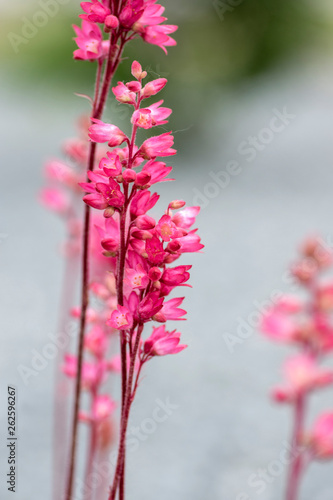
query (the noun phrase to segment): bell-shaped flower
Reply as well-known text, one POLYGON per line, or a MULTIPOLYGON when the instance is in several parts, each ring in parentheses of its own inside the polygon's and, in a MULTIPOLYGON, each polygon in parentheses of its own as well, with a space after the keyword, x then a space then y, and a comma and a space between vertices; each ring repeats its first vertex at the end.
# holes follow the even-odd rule
POLYGON ((146 321, 152 318, 156 313, 160 311, 163 305, 164 298, 159 296, 159 292, 149 292, 146 296, 139 304, 138 309, 138 318, 142 321, 146 321))
POLYGON ((126 277, 125 282, 127 283, 134 289, 144 290, 147 286, 149 282, 149 279, 147 274, 143 268, 142 265, 138 264, 135 269, 126 268, 126 277))
POLYGON ((178 266, 174 268, 166 268, 162 276, 161 280, 165 285, 170 286, 178 286, 188 281, 190 277, 190 273, 188 273, 192 266, 190 265, 181 265, 183 266, 178 266))
POLYGON ((156 226, 155 230, 163 240, 163 241, 168 242, 172 239, 184 236, 187 232, 185 230, 176 226, 169 215, 163 215, 156 226))
POLYGON ((133 318, 131 313, 126 307, 122 306, 119 305, 117 309, 112 312, 111 317, 107 322, 108 325, 115 329, 120 330, 127 330, 131 328, 133 323, 133 318))
POLYGON ((82 23, 82 29, 75 25, 74 24, 73 28, 77 36, 75 40, 79 48, 74 51, 74 58, 82 60, 90 60, 97 59, 103 56, 104 52, 102 42, 102 34, 100 28, 95 24, 89 21, 83 20, 82 23))
POLYGON ((122 166, 118 155, 113 152, 107 152, 105 157, 101 159, 99 164, 99 168, 103 170, 105 174, 109 177, 116 177, 121 174, 122 170, 122 166))
POLYGON ((312 450, 316 458, 321 459, 333 459, 333 412, 326 412, 317 419, 312 430, 310 437, 310 441, 312 450))
POLYGON ((177 30, 179 26, 173 25, 159 25, 155 26, 149 26, 144 30, 143 39, 148 43, 159 46, 167 55, 167 51, 165 47, 170 46, 174 46, 178 43, 171 37, 169 35, 177 30))
POLYGON ((112 124, 104 123, 103 121, 96 119, 91 120, 95 123, 89 127, 88 135, 91 141, 98 143, 103 143, 108 142, 109 147, 113 147, 121 145, 128 137, 116 126, 112 124))
POLYGON ((92 354, 98 358, 102 357, 106 351, 108 346, 107 337, 104 330, 100 325, 96 324, 90 330, 86 335, 84 341, 85 348, 89 350, 92 354))
POLYGON ((146 190, 142 191, 138 191, 133 198, 131 203, 130 210, 132 216, 135 217, 142 215, 144 215, 155 206, 160 196, 156 193, 152 194, 146 190))
POLYGON ((184 297, 180 298, 173 298, 168 301, 164 302, 162 309, 155 315, 153 319, 159 322, 165 322, 169 320, 186 320, 182 316, 186 315, 187 311, 178 307, 183 303, 184 297))
POLYGON ((196 218, 200 211, 200 207, 198 206, 194 206, 192 207, 187 207, 179 211, 173 215, 172 216, 172 220, 176 226, 186 229, 191 229, 189 228, 195 224, 196 218))
POLYGON ((123 82, 118 82, 117 86, 113 87, 112 90, 118 102, 126 104, 135 105, 136 103, 136 93, 130 90, 129 89, 123 82))
POLYGON ((150 180, 148 184, 150 186, 156 183, 167 181, 172 181, 175 179, 164 179, 171 171, 172 169, 171 165, 167 167, 165 163, 153 160, 150 160, 143 166, 142 171, 148 173, 150 176, 150 180))
POLYGON ((133 114, 131 120, 132 124, 136 125, 142 128, 147 129, 151 128, 154 126, 159 126, 168 123, 168 120, 166 120, 172 112, 172 110, 168 108, 160 107, 164 101, 162 100, 146 108, 136 110, 133 114))
POLYGON ((170 354, 175 354, 185 349, 187 345, 179 345, 181 334, 175 330, 171 332, 167 331, 166 330, 164 325, 157 328, 153 328, 153 331, 150 337, 144 342, 143 347, 143 355, 148 358, 155 356, 162 356, 170 354))
POLYGON ((301 396, 315 389, 323 387, 332 383, 333 381, 333 371, 328 369, 321 368, 313 357, 305 354, 301 354, 288 359, 285 363, 283 369, 286 382, 285 385, 278 387, 273 390, 273 398, 279 402, 290 402, 294 401, 301 396))
POLYGON ((110 10, 107 6, 105 1, 101 2, 98 0, 91 0, 91 2, 81 2, 81 7, 86 14, 82 14, 78 17, 93 22, 104 23, 107 16, 111 14, 110 10))
POLYGON ((115 410, 116 406, 115 401, 111 399, 109 395, 99 395, 93 400, 92 410, 92 414, 93 420, 99 422, 103 420, 108 419, 115 410))
POLYGON ((145 247, 146 253, 151 264, 155 265, 159 265, 163 263, 166 256, 167 255, 163 248, 163 245, 161 241, 155 235, 153 238, 149 239, 146 240, 145 247))

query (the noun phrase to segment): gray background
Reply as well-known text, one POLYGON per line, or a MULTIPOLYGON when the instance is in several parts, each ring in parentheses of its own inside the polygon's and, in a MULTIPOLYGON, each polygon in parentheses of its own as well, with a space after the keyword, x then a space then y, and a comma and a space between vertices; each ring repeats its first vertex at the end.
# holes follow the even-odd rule
MULTIPOLYGON (((205 247, 204 253, 182 259, 193 264, 191 283, 194 289, 186 290, 188 321, 177 324, 190 348, 178 356, 154 360, 148 368, 132 416, 132 425, 139 425, 153 413, 157 399, 169 399, 179 407, 129 457, 128 499, 203 499, 237 500, 239 493, 246 492, 251 500, 277 500, 283 498, 284 470, 259 494, 247 484, 249 477, 278 459, 290 431, 290 410, 270 403, 268 396, 271 386, 279 381, 281 363, 288 351, 261 338, 252 324, 253 334, 230 353, 224 338, 225 333, 236 334, 240 318, 246 321, 275 290, 288 290, 283 275, 305 235, 318 232, 330 243, 333 237, 332 158, 333 71, 330 58, 295 60, 269 75, 246 82, 233 91, 229 89, 221 99, 219 88, 215 94, 197 96, 206 100, 206 113, 198 118, 199 124, 183 123, 185 131, 176 133, 177 147, 182 150, 181 160, 174 160, 176 183, 161 186, 161 210, 168 199, 183 198, 194 204, 197 189, 209 199, 197 221, 205 247), (251 135, 257 135, 272 120, 274 107, 282 111, 284 105, 296 118, 250 163, 238 151, 239 144, 251 135), (242 170, 225 188, 206 186, 213 181, 209 173, 223 171, 230 160, 238 161, 242 170), (191 126, 195 126, 200 140, 191 143, 191 126)), ((86 105, 71 95, 52 93, 41 84, 26 94, 22 85, 12 86, 4 73, 1 80, 1 139, 1 203, 0 288, 2 347, 0 351, 1 381, 0 435, 1 439, 1 471, 7 470, 5 450, 5 412, 7 383, 16 384, 19 398, 18 491, 14 497, 20 500, 51 498, 51 465, 54 363, 50 364, 25 386, 17 371, 18 365, 31 363, 32 349, 43 350, 49 332, 57 334, 57 318, 63 263, 56 250, 63 236, 61 223, 39 206, 35 196, 42 185, 41 166, 46 157, 57 154, 57 147, 65 137, 73 135, 73 121, 86 105)), ((301 500, 330 500, 333 494, 332 463, 312 466, 302 489, 301 500)), ((319 408, 333 407, 331 388, 312 398, 309 423, 319 408)), ((0 488, 2 498, 13 498, 6 490, 3 471, 0 488)))

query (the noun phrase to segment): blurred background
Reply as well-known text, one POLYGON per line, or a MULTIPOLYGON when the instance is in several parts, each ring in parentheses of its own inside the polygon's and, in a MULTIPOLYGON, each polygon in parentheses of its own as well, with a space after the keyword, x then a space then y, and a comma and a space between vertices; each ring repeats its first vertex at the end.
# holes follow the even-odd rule
MULTIPOLYGON (((117 76, 119 80, 129 79, 129 62, 137 58, 153 78, 160 76, 170 79, 162 98, 174 112, 170 121, 179 154, 173 161, 176 183, 161 186, 162 206, 167 200, 179 198, 203 207, 198 223, 205 248, 204 253, 191 256, 193 288, 187 292, 188 321, 179 326, 190 349, 178 356, 157 360, 148 367, 132 417, 135 426, 151 415, 158 400, 169 400, 177 407, 128 459, 129 474, 128 499, 156 499, 282 500, 286 467, 274 467, 289 438, 291 416, 289 408, 275 406, 268 398, 270 387, 280 380, 280 368, 287 351, 262 339, 256 329, 259 317, 274 290, 289 291, 285 273, 301 241, 309 234, 319 233, 331 247, 333 240, 333 140, 333 4, 328 0, 217 0, 165 0, 166 14, 171 24, 178 24, 177 47, 170 49, 167 58, 159 48, 146 45, 140 40, 129 45, 117 76), (253 486, 260 470, 270 470, 262 488, 253 486)), ((57 156, 63 139, 75 135, 75 122, 78 115, 88 112, 88 103, 73 93, 93 94, 94 65, 73 60, 72 24, 78 23, 79 4, 73 0, 58 0, 58 11, 41 26, 31 32, 31 23, 36 21, 43 1, 0 1, 1 113, 2 215, 0 229, 0 288, 2 347, 0 352, 3 408, 8 383, 18 387, 18 500, 51 498, 53 385, 56 361, 51 362, 25 386, 17 366, 30 366, 34 349, 40 353, 48 333, 56 334, 63 265, 58 249, 64 237, 62 222, 39 206, 36 195, 43 184, 42 165, 47 158, 57 156)), ((331 500, 333 492, 332 463, 312 466, 302 487, 301 500, 331 500)), ((320 408, 333 408, 332 388, 313 398, 309 424, 320 408)), ((128 117, 110 101, 105 116, 125 128, 128 117)), ((2 410, 0 419, 2 442, 6 431, 5 414, 2 410)), ((1 498, 11 498, 2 475, 1 498)), ((0 470, 6 470, 6 452, 2 444, 0 470)))

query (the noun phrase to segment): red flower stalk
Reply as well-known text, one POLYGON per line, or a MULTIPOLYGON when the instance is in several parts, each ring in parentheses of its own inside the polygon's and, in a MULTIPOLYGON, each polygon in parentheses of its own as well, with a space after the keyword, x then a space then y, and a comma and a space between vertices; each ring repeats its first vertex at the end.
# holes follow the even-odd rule
MULTIPOLYGON (((75 222, 76 251, 82 252, 81 306, 75 313, 80 322, 77 356, 66 355, 64 366, 65 373, 76 381, 67 488, 64 500, 72 500, 76 463, 78 427, 79 419, 91 426, 91 444, 87 464, 87 475, 98 449, 98 433, 100 428, 103 442, 108 441, 105 424, 110 418, 115 406, 111 397, 101 391, 106 376, 116 366, 120 369, 122 386, 120 434, 117 464, 109 498, 123 500, 125 495, 124 485, 126 444, 125 439, 130 409, 139 383, 139 378, 143 365, 153 357, 180 352, 185 346, 179 345, 180 335, 177 331, 167 332, 164 326, 153 327, 153 332, 147 341, 142 340, 144 326, 149 322, 165 323, 168 319, 183 320, 186 311, 179 308, 184 298, 165 299, 178 286, 187 286, 190 266, 168 267, 185 252, 199 252, 203 247, 195 229, 191 229, 199 210, 198 206, 183 209, 185 202, 177 200, 171 202, 157 221, 147 213, 158 203, 159 195, 149 190, 154 184, 172 179, 167 178, 172 168, 156 158, 175 155, 174 139, 170 131, 146 139, 140 146, 135 144, 137 131, 167 124, 172 109, 162 107, 162 100, 144 107, 142 101, 159 93, 168 82, 162 78, 141 85, 147 74, 136 60, 132 65, 131 72, 135 80, 113 86, 113 93, 118 102, 133 106, 131 137, 127 137, 117 126, 103 122, 102 115, 115 72, 120 62, 125 44, 134 38, 140 37, 146 42, 160 47, 166 53, 166 47, 177 44, 170 36, 178 27, 165 24, 164 9, 153 0, 93 0, 80 3, 83 10, 81 28, 74 25, 77 47, 73 58, 97 63, 96 83, 89 126, 83 141, 69 141, 65 152, 80 166, 81 172, 74 175, 71 166, 49 167, 50 176, 61 174, 63 188, 77 191, 78 183, 84 191, 85 212, 83 224, 75 222), (110 340, 115 331, 119 331, 120 349, 120 362, 108 360, 110 340), (83 388, 91 393, 91 403, 88 411, 81 409, 81 393, 83 388), (89 306, 90 294, 95 294, 103 306, 97 311, 89 306), (91 209, 104 212, 94 216, 96 229, 91 232, 92 220, 91 209), (86 162, 87 174, 85 180, 82 169, 86 162), (97 150, 97 143, 107 145, 97 150), (85 140, 88 135, 90 142, 88 146, 85 140), (77 244, 82 234, 82 245, 77 244)), ((43 202, 66 218, 75 212, 75 204, 64 190, 52 187, 41 195, 43 202)))

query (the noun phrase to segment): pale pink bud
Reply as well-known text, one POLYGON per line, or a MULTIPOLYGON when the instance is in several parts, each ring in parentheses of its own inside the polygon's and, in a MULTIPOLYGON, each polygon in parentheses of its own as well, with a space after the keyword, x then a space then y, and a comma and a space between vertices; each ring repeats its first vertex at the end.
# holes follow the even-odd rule
POLYGON ((141 94, 143 98, 147 98, 157 94, 159 92, 163 89, 167 82, 167 79, 163 78, 158 78, 160 79, 157 79, 147 83, 143 89, 141 94))
POLYGON ((175 200, 171 202, 170 203, 168 207, 170 209, 179 209, 185 206, 186 204, 186 202, 181 200, 175 200))
POLYGON ((135 79, 142 81, 141 80, 147 76, 147 72, 142 70, 142 67, 139 62, 135 61, 132 63, 131 72, 135 79))

